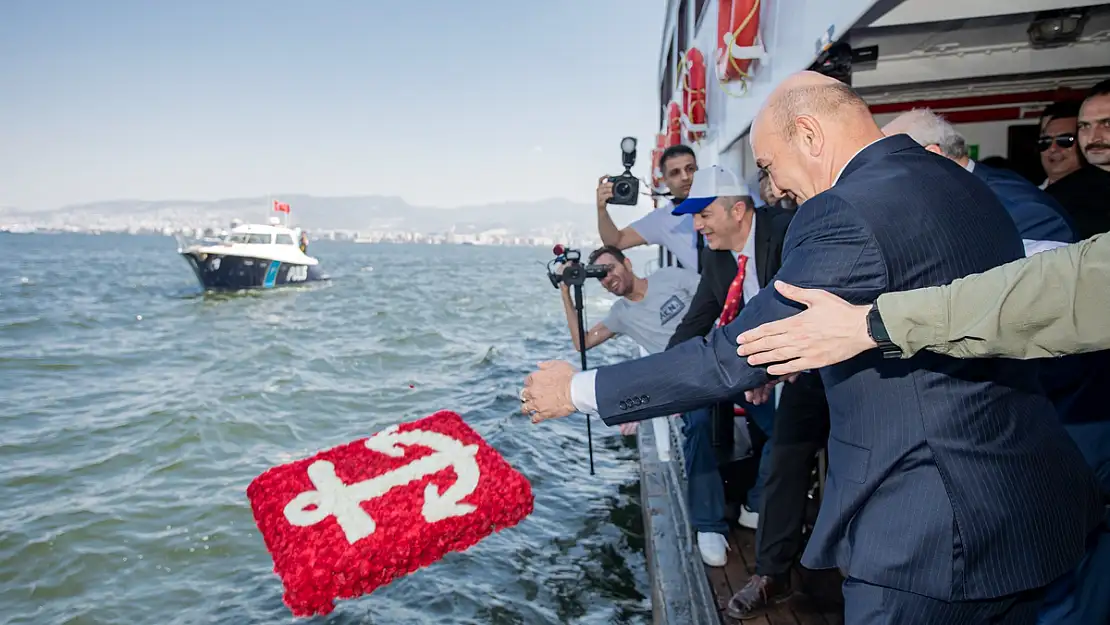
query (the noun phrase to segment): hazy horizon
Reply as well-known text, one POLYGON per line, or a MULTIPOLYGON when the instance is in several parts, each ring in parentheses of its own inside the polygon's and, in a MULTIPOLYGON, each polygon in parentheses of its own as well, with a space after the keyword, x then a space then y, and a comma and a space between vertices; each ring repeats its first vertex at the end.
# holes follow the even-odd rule
POLYGON ((595 3, 573 0, 552 5, 493 0, 475 6, 441 0, 428 3, 340 2, 310 6, 290 0, 153 4, 136 0, 107 0, 103 2, 11 0, 0 5, 0 85, 6 86, 0 109, 0 207, 34 211, 109 201, 196 201, 301 195, 322 197, 397 196, 414 205, 448 208, 560 198, 591 204, 598 175, 620 173, 619 138, 636 135, 641 145, 634 173, 646 178, 658 117, 656 76, 663 7, 630 0, 595 3))
MULTIPOLYGON (((579 201, 565 197, 554 196, 531 199, 512 199, 462 204, 447 206, 414 203, 402 196, 388 194, 370 193, 345 194, 285 193, 270 195, 246 195, 242 196, 205 198, 195 197, 177 197, 157 198, 125 197, 88 201, 80 201, 54 207, 34 208, 26 208, 0 205, 0 210, 12 210, 18 212, 47 212, 67 210, 95 205, 120 203, 171 204, 175 203, 190 204, 210 204, 226 202, 260 201, 264 203, 273 200, 283 201, 301 199, 323 200, 380 198, 385 199, 398 199, 411 207, 440 210, 453 210, 479 208, 502 205, 526 204, 563 203, 592 207, 594 203, 590 201, 579 201)), ((614 207, 615 210, 628 211, 630 207, 614 207)), ((295 203, 291 208, 295 211, 295 203)))

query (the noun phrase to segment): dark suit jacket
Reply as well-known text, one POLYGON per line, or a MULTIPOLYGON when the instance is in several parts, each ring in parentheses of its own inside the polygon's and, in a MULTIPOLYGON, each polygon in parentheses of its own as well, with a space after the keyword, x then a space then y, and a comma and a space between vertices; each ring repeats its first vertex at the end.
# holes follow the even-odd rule
MULTIPOLYGON (((830 408, 829 469, 821 511, 802 562, 809 568, 837 568, 862 581, 950 601, 994 598, 1045 585, 1073 568, 1085 551, 1085 540, 1105 514, 1095 476, 1058 420, 1037 381, 1037 363, 1004 359, 956 359, 924 351, 909 359, 884 359, 875 349, 821 371, 830 408)), ((836 186, 802 204, 788 229, 782 266, 775 278, 803 287, 826 289, 856 304, 873 302, 880 293, 939 285, 1023 257, 1023 247, 1013 221, 988 187, 957 164, 929 153, 903 134, 876 141, 849 161, 836 186)), ((766 383, 768 375, 736 355, 736 336, 743 331, 799 312, 800 307, 767 288, 750 301, 733 323, 659 354, 597 369, 595 384, 598 411, 608 425, 681 412, 766 383)))
POLYGON ((1071 243, 1078 241, 1075 234, 1073 225, 1064 208, 1050 195, 1015 173, 990 167, 976 161, 971 172, 986 183, 999 199, 1013 220, 1022 239, 1071 243))
MULTIPOLYGON (((1110 384, 1110 350, 1051 359, 1042 359, 1040 380, 1063 423, 1068 424, 1110 420, 1110 413, 1106 410, 1105 390, 1110 384)), ((1072 243, 1077 242, 1074 225, 1063 207, 1050 194, 1041 190, 1017 174, 976 163, 972 171, 991 188, 1013 219, 1023 239, 1072 243)))
POLYGON ((1093 166, 1088 165, 1077 171, 1072 173, 1047 187, 1046 192, 1053 196, 1069 214, 1076 225, 1076 234, 1080 241, 1100 233, 1110 232, 1110 190, 1110 174, 1093 166))
MULTIPOLYGON (((705 248, 701 255, 702 273, 697 290, 686 315, 669 341, 668 349, 694 337, 703 337, 713 329, 724 307, 728 292, 737 271, 737 261, 730 250, 713 250, 705 248)), ((782 263, 782 251, 786 233, 794 213, 770 207, 756 209, 755 247, 755 265, 759 287, 767 289, 782 263)), ((794 414, 807 412, 807 407, 817 406, 822 416, 825 402, 824 392, 819 382, 808 379, 807 383, 789 384, 784 387, 779 413, 789 413, 782 416, 769 414, 776 408, 770 403, 755 407, 738 396, 719 406, 727 406, 727 412, 717 412, 731 417, 731 403, 739 403, 747 410, 756 424, 779 418, 813 418, 808 414, 794 414), (760 418, 759 411, 767 411, 767 419, 760 418)), ((816 377, 817 374, 807 373, 801 375, 816 377)), ((721 427, 721 433, 732 429, 721 427)), ((773 432, 763 432, 770 437, 773 432)))

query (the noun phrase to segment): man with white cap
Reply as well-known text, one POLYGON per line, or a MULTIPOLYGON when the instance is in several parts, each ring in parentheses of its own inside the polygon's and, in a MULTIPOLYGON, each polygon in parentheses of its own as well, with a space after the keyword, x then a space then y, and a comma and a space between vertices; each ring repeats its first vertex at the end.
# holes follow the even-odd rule
MULTIPOLYGON (((668 348, 707 334, 716 326, 727 324, 760 289, 768 284, 780 267, 783 243, 791 215, 780 211, 755 208, 753 193, 733 173, 718 166, 701 169, 696 173, 687 199, 673 208, 674 215, 692 215, 694 228, 706 239, 701 259, 702 276, 687 314, 672 336, 668 348)), ((692 522, 698 534, 699 550, 706 564, 722 566, 726 559, 724 535, 728 526, 724 513, 724 492, 712 443, 712 410, 709 406, 683 414, 684 438, 688 491, 687 496, 692 522)), ((741 509, 739 525, 754 530, 761 527, 760 511, 764 498, 790 496, 792 480, 776 480, 777 492, 764 494, 764 485, 771 470, 771 445, 765 445, 761 456, 759 476, 741 509)), ((792 423, 805 419, 818 422, 805 431, 820 429, 822 420, 827 423, 827 414, 812 410, 813 401, 795 401, 800 398, 816 396, 818 405, 824 405, 823 390, 818 381, 816 386, 800 381, 784 392, 784 406, 792 423)), ((775 411, 772 405, 754 406, 738 399, 748 419, 769 437, 773 437, 775 411)), ((778 518, 767 536, 769 544, 777 544, 776 532, 796 526, 800 534, 800 512, 797 525, 789 519, 778 518)), ((776 506, 771 515, 803 505, 808 482, 803 478, 797 506, 776 506)), ((733 402, 716 406, 717 413, 730 420, 733 416, 733 402)))

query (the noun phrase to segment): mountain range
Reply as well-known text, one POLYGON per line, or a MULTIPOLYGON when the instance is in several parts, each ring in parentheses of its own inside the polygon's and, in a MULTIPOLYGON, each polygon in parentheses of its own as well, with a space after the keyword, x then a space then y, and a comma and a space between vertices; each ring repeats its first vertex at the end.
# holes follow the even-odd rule
MULTIPOLYGON (((282 195, 277 198, 291 207, 290 224, 313 230, 331 230, 442 233, 452 231, 465 233, 504 229, 514 236, 556 232, 596 234, 596 212, 592 205, 558 198, 525 202, 508 202, 450 208, 415 206, 396 196, 373 196, 324 197, 305 195, 282 195)), ((264 222, 272 216, 285 216, 272 210, 272 198, 256 197, 209 201, 181 200, 148 201, 138 200, 119 200, 73 205, 46 211, 24 211, 0 208, 0 223, 56 228, 69 227, 111 230, 134 228, 191 227, 225 228, 234 218, 249 222, 264 222)), ((623 224, 645 213, 646 207, 612 207, 611 213, 618 224, 623 224)))

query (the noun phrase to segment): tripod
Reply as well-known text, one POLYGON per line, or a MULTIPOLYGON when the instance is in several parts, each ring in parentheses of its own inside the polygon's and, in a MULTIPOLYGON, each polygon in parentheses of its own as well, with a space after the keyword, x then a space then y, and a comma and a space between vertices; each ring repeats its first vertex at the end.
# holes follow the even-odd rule
MULTIPOLYGON (((573 286, 573 299, 577 317, 578 331, 578 339, 581 362, 581 371, 587 371, 586 336, 584 324, 583 287, 581 283, 575 283, 573 286)), ((586 414, 588 443, 589 451, 590 475, 595 475, 592 442, 591 419, 589 414, 586 414)))
MULTIPOLYGON (((576 312, 578 327, 578 339, 582 371, 587 370, 586 341, 586 334, 584 326, 583 285, 587 278, 604 279, 609 271, 608 265, 594 264, 580 264, 581 253, 577 250, 569 249, 560 244, 553 247, 555 258, 548 263, 548 277, 553 287, 559 288, 560 283, 573 287, 573 302, 576 312), (561 272, 553 271, 552 266, 556 262, 565 263, 561 272)), ((590 474, 595 475, 592 442, 592 435, 590 414, 586 414, 590 467, 590 474)))

